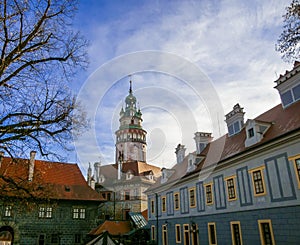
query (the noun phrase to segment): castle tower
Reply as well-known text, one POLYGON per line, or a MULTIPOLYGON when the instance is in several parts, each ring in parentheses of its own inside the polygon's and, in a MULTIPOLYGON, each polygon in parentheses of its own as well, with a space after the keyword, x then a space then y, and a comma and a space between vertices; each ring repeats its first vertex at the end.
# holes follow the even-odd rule
POLYGON ((119 120, 120 124, 119 129, 115 132, 116 136, 116 163, 120 162, 135 161, 139 161, 146 162, 146 136, 147 132, 142 128, 142 114, 140 110, 136 105, 137 100, 136 99, 132 92, 132 82, 130 79, 130 83, 129 94, 125 100, 125 108, 122 107, 119 120))

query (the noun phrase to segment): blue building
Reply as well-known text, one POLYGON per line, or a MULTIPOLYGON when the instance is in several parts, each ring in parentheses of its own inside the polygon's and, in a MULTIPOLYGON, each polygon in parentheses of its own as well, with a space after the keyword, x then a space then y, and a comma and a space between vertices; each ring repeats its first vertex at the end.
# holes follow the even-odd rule
POLYGON ((184 145, 178 145, 176 149, 177 163, 172 169, 162 169, 162 176, 155 184, 147 190, 148 200, 148 215, 151 228, 151 239, 159 244, 168 245, 180 244, 189 245, 207 244, 212 245, 231 244, 235 245, 256 244, 268 245, 281 244, 300 244, 300 77, 300 62, 295 62, 294 68, 278 78, 275 88, 279 91, 282 103, 265 112, 254 119, 249 119, 244 123, 244 109, 238 104, 225 116, 228 130, 227 134, 213 141, 211 133, 199 132, 195 133, 196 151, 186 155, 184 145))

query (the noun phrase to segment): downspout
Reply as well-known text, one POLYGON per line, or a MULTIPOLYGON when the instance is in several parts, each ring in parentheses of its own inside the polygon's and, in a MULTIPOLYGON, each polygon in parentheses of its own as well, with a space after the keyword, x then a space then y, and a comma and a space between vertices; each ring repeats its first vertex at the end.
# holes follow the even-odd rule
POLYGON ((159 194, 155 193, 156 201, 156 242, 158 245, 158 225, 159 223, 158 220, 159 222, 158 217, 158 195, 159 194))

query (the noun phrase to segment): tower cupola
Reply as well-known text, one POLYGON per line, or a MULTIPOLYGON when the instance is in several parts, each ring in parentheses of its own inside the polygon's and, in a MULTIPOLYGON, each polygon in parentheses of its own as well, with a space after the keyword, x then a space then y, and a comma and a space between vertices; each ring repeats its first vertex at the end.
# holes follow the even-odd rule
POLYGON ((119 129, 115 132, 116 136, 116 164, 121 158, 123 162, 130 161, 141 161, 146 162, 146 136, 147 132, 142 128, 142 113, 140 109, 141 108, 137 108, 137 98, 133 95, 132 86, 132 81, 130 80, 129 94, 125 97, 125 108, 122 107, 120 113, 120 124, 119 129))

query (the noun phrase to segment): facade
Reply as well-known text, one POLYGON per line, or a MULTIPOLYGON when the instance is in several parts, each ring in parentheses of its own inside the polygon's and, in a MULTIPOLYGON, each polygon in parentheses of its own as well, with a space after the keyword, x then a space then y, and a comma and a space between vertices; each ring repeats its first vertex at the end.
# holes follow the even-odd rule
POLYGON ((87 234, 98 225, 98 207, 100 204, 100 195, 88 186, 77 164, 64 163, 35 160, 35 152, 31 152, 30 159, 13 159, 2 155, 0 162, 1 179, 0 183, 1 187, 0 208, 0 244, 37 244, 41 245, 46 244, 83 244, 86 240, 87 234))
POLYGON ((279 92, 282 103, 265 112, 254 119, 249 119, 244 123, 244 109, 238 104, 225 116, 228 129, 228 133, 220 138, 213 140, 210 133, 199 132, 195 133, 196 151, 183 157, 177 154, 182 154, 184 148, 181 144, 176 148, 177 164, 171 169, 163 169, 162 177, 151 187, 147 191, 149 208, 148 213, 151 230, 151 239, 159 244, 179 244, 190 245, 207 244, 212 245, 231 244, 235 245, 240 244, 300 244, 299 228, 300 224, 300 72, 300 63, 296 62, 293 69, 280 76, 276 83, 276 88, 279 92))
POLYGON ((132 82, 130 81, 129 93, 125 100, 125 106, 121 108, 119 120, 120 124, 118 129, 115 133, 116 137, 115 160, 115 164, 101 166, 101 163, 97 162, 94 165, 94 174, 92 174, 92 169, 90 165, 87 176, 88 184, 97 190, 105 202, 101 207, 102 219, 125 220, 129 220, 129 212, 142 212, 147 210, 147 197, 144 193, 146 189, 153 185, 161 173, 160 168, 146 162, 146 136, 147 132, 142 128, 142 115, 141 111, 137 106, 137 100, 132 91, 132 82))

